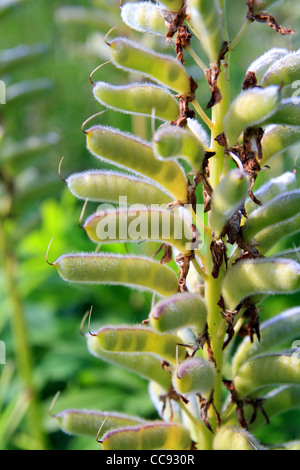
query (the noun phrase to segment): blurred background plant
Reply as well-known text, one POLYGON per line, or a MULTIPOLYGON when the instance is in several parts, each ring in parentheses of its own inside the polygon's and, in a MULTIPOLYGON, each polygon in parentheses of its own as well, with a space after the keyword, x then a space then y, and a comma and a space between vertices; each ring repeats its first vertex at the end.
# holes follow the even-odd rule
MULTIPOLYGON (((86 118, 102 109, 92 97, 89 75, 94 68, 109 59, 109 51, 103 39, 110 28, 116 26, 118 32, 132 37, 133 32, 121 24, 119 0, 52 0, 0 0, 1 37, 0 42, 0 78, 6 84, 6 104, 0 105, 0 247, 0 339, 6 344, 6 364, 0 366, 0 449, 82 449, 98 448, 98 444, 86 438, 72 437, 62 434, 49 414, 51 400, 58 390, 63 391, 55 406, 55 412, 72 407, 118 411, 155 419, 157 415, 148 395, 147 383, 134 375, 99 361, 89 355, 79 331, 82 315, 93 305, 97 315, 93 321, 100 327, 108 323, 138 323, 147 316, 151 302, 151 295, 119 287, 83 286, 72 287, 63 282, 45 262, 45 255, 50 239, 54 236, 50 257, 54 259, 64 252, 90 250, 90 243, 82 230, 74 230, 74 220, 79 219, 82 207, 59 180, 57 168, 63 155, 62 177, 67 167, 68 174, 96 166, 85 146, 85 139, 79 128, 86 118)), ((294 36, 281 37, 269 28, 254 23, 236 49, 232 65, 232 96, 237 95, 249 64, 265 51, 265 46, 298 49, 300 42, 300 29, 294 36)), ((290 441, 296 438, 300 412, 294 411, 278 417, 256 435, 265 444, 290 441)), ((105 115, 105 124, 146 137, 150 135, 152 125, 149 121, 108 110, 105 115)), ((275 5, 272 12, 286 27, 298 25, 300 17, 300 10, 295 0, 286 0, 275 5)), ((268 297, 261 313, 262 320, 297 304, 297 296, 268 297)), ((284 156, 273 159, 269 175, 278 176, 285 170, 293 170, 300 147, 295 147, 284 156)), ((231 38, 241 27, 240 20, 246 12, 245 1, 229 0, 231 38)), ((116 84, 129 82, 128 75, 108 64, 97 71, 97 78, 116 84)), ((187 66, 198 83, 197 100, 204 106, 209 100, 207 87, 201 87, 201 76, 195 76, 192 60, 187 59, 187 66)), ((162 48, 164 40, 142 33, 138 39, 150 47, 157 40, 162 48)), ((129 245, 109 246, 110 251, 132 250, 129 245)), ((258 176, 256 188, 264 182, 265 171, 258 176)), ((282 244, 282 250, 291 243, 287 238, 282 244)), ((299 235, 292 241, 299 247, 299 235)))

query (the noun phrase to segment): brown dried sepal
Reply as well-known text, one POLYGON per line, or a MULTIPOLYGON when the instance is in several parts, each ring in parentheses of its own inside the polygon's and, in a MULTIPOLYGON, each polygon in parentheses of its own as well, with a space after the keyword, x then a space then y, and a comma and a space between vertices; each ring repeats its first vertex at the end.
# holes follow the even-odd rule
POLYGON ((160 261, 160 264, 164 264, 169 263, 172 261, 172 255, 173 255, 171 246, 165 243, 162 243, 158 249, 152 256, 152 258, 153 258, 164 249, 164 253, 163 256, 160 261))
POLYGON ((169 403, 170 409, 170 416, 169 420, 172 421, 173 419, 173 413, 172 400, 176 402, 182 401, 184 404, 188 404, 190 402, 183 396, 178 394, 173 387, 174 386, 171 386, 167 394, 166 394, 159 396, 159 400, 162 401, 163 405, 161 413, 161 418, 162 418, 166 408, 167 404, 168 403, 169 403))
POLYGON ((221 309, 221 313, 222 317, 226 320, 227 326, 227 331, 226 329, 227 337, 227 338, 223 345, 222 350, 224 350, 228 345, 231 341, 234 336, 235 331, 234 330, 234 321, 236 316, 239 312, 242 307, 242 304, 239 304, 236 310, 232 311, 226 310, 225 305, 223 297, 221 296, 218 302, 218 306, 219 305, 221 309))
POLYGON ((195 256, 194 252, 191 252, 191 255, 189 256, 181 254, 178 255, 175 259, 176 262, 179 267, 180 278, 178 282, 179 291, 182 293, 186 292, 188 290, 186 286, 186 281, 190 266, 190 262, 195 256))
POLYGON ((263 11, 255 13, 253 11, 255 0, 247 0, 247 8, 248 6, 247 18, 251 21, 256 21, 262 23, 267 23, 269 27, 270 27, 280 34, 283 35, 290 35, 295 33, 295 30, 281 26, 278 23, 272 15, 268 13, 263 11))
POLYGON ((255 72, 251 71, 248 71, 246 75, 242 86, 242 90, 247 90, 253 88, 257 86, 257 78, 255 72))
POLYGON ((225 56, 228 51, 228 42, 224 42, 220 51, 217 64, 211 64, 211 68, 205 71, 205 76, 210 88, 212 94, 209 102, 206 108, 207 110, 218 104, 222 100, 222 96, 221 91, 217 84, 219 76, 221 72, 221 61, 224 60, 225 56))
POLYGON ((195 344, 191 345, 192 344, 184 344, 178 343, 178 346, 182 346, 192 350, 192 355, 191 353, 190 357, 194 357, 196 353, 206 345, 209 361, 215 366, 216 366, 216 362, 214 358, 213 351, 212 352, 210 337, 208 333, 208 325, 206 325, 205 330, 203 334, 197 336, 195 340, 195 344))
POLYGON ((239 331, 237 335, 244 337, 249 335, 252 344, 254 340, 254 334, 256 334, 259 343, 261 339, 260 330, 260 324, 259 313, 257 307, 247 299, 243 303, 243 308, 247 308, 243 316, 248 320, 247 324, 243 325, 239 331))
POLYGON ((224 260, 227 268, 227 251, 225 243, 221 240, 222 239, 217 240, 213 238, 210 247, 212 258, 213 263, 213 267, 212 274, 213 278, 217 279, 219 275, 222 266, 224 260))
POLYGON ((179 101, 179 115, 176 121, 171 121, 171 125, 175 125, 181 127, 185 127, 187 124, 187 119, 190 118, 195 118, 196 115, 194 110, 189 109, 189 103, 194 100, 196 96, 195 93, 198 86, 197 84, 191 76, 189 76, 190 84, 190 93, 188 94, 182 95, 178 95, 179 101))
POLYGON ((200 394, 197 394, 198 398, 199 398, 200 408, 200 413, 201 419, 207 428, 213 433, 215 433, 214 432, 211 425, 208 420, 208 412, 211 406, 212 406, 213 409, 215 413, 217 420, 217 430, 218 430, 221 424, 221 419, 219 414, 214 404, 214 398, 213 400, 214 392, 213 390, 208 400, 203 398, 200 394))

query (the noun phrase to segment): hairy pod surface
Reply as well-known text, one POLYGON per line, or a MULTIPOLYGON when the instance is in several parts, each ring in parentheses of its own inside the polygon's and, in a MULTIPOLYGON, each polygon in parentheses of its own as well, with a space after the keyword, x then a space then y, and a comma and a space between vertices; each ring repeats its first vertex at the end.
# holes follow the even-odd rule
POLYGON ((146 423, 146 421, 138 417, 133 417, 120 413, 95 411, 93 410, 86 410, 68 409, 59 413, 55 416, 61 429, 68 434, 80 436, 87 436, 92 438, 96 437, 101 426, 101 431, 97 438, 100 438, 107 432, 114 429, 128 427, 146 423))
POLYGON ((102 442, 103 450, 158 450, 162 449, 175 450, 189 450, 192 444, 189 432, 187 429, 180 424, 174 423, 155 422, 153 423, 120 430, 111 431, 105 434, 102 442))
POLYGON ((210 362, 200 357, 192 357, 194 358, 189 358, 182 362, 174 369, 172 381, 174 388, 179 394, 186 395, 198 393, 208 398, 213 390, 216 374, 214 365, 210 362))
POLYGON ((300 138, 300 126, 292 126, 270 125, 265 130, 265 132, 261 142, 262 146, 262 151, 263 157, 261 163, 263 165, 265 164, 277 155, 285 151, 292 146, 298 143, 300 138))
POLYGON ((262 323, 260 328, 261 334, 261 341, 252 343, 249 337, 245 338, 238 348, 234 356, 233 363, 233 373, 237 374, 239 367, 245 362, 254 356, 273 351, 279 348, 289 341, 293 340, 293 338, 297 338, 300 333, 300 307, 296 307, 285 311, 278 315, 262 323))
MULTIPOLYGON (((286 172, 281 175, 275 178, 271 179, 262 185, 255 193, 256 198, 261 201, 262 205, 267 203, 281 194, 285 193, 292 190, 296 189, 297 183, 297 179, 295 173, 291 172, 286 172)), ((250 198, 248 198, 245 203, 245 208, 247 215, 248 215, 258 208, 254 201, 250 198)))
POLYGON ((102 254, 97 254, 78 253, 61 256, 54 264, 62 278, 68 282, 94 284, 125 285, 138 288, 142 288, 142 290, 153 290, 163 296, 172 295, 178 291, 178 280, 175 272, 168 267, 152 260, 148 258, 102 254))
POLYGON ((194 328, 199 333, 203 333, 205 329, 207 318, 207 305, 201 294, 185 293, 183 294, 177 294, 157 303, 150 313, 150 325, 157 331, 162 333, 169 332, 188 327, 194 328))
POLYGON ((133 242, 144 240, 161 241, 176 247, 182 254, 190 254, 195 233, 192 229, 192 225, 179 216, 170 211, 166 210, 150 208, 144 208, 137 204, 135 208, 99 211, 88 218, 83 226, 91 240, 97 243, 115 243, 116 241, 133 242))
POLYGON ((299 78, 300 70, 300 51, 296 51, 285 56, 281 59, 275 62, 266 72, 262 80, 262 86, 264 87, 272 85, 286 86, 291 84, 299 78))
POLYGON ((180 338, 174 334, 160 334, 150 328, 136 325, 138 326, 122 326, 112 327, 106 326, 100 329, 97 333, 97 337, 101 348, 106 351, 128 353, 137 352, 152 353, 157 355, 175 365, 177 360, 183 360, 186 356, 185 348, 177 346, 180 342, 180 338))
POLYGON ((247 72, 254 72, 258 82, 260 84, 265 74, 271 65, 278 61, 289 54, 288 49, 278 48, 272 48, 261 56, 256 59, 248 68, 247 72))
POLYGON ((230 171, 213 192, 211 205, 210 224, 214 232, 215 237, 219 238, 226 223, 229 219, 243 204, 248 193, 249 182, 245 174, 237 169, 235 169, 230 171))
POLYGON ((121 8, 121 16, 123 21, 131 28, 138 31, 147 33, 151 33, 161 35, 165 35, 167 31, 167 28, 160 9, 158 5, 153 4, 149 2, 140 2, 138 3, 125 3, 121 8))
POLYGON ((99 126, 95 126, 86 131, 87 137, 87 146, 93 155, 99 158, 115 164, 121 167, 143 175, 155 181, 172 194, 180 201, 185 202, 187 198, 187 192, 186 179, 182 168, 175 161, 161 161, 155 158, 152 147, 147 142, 140 140, 134 136, 120 132, 115 129, 99 126))
POLYGON ((228 146, 234 146, 237 142, 238 138, 244 129, 257 125, 261 123, 274 114, 280 102, 280 87, 274 85, 264 88, 264 89, 257 87, 244 91, 238 95, 236 99, 232 103, 229 110, 224 119, 224 130, 227 138, 228 146))
POLYGON ((244 451, 263 450, 263 446, 247 431, 239 427, 229 426, 222 426, 217 432, 214 438, 213 445, 214 450, 229 450, 244 451))
POLYGON ((187 118, 187 126, 189 129, 196 137, 199 140, 202 147, 208 150, 210 147, 210 138, 207 132, 197 119, 193 118, 187 118))
POLYGON ((222 284, 222 295, 227 309, 233 311, 243 299, 256 294, 273 294, 277 293, 286 294, 295 292, 300 289, 300 265, 292 260, 263 258, 257 258, 237 263, 228 270, 222 284))
POLYGON ((300 126, 300 98, 284 98, 279 104, 277 108, 274 113, 265 120, 262 125, 273 124, 277 124, 287 126, 300 126))
POLYGON ((129 371, 134 373, 147 380, 154 381, 160 385, 165 391, 169 391, 171 384, 171 378, 169 372, 165 370, 161 367, 161 359, 155 355, 146 353, 138 353, 108 352, 103 350, 100 346, 97 336, 87 335, 87 346, 90 353, 94 356, 104 361, 114 365, 119 366, 129 371))
POLYGON ((139 72, 146 76, 150 77, 156 81, 181 94, 185 95, 189 95, 191 91, 190 80, 182 64, 175 58, 169 55, 157 53, 145 47, 126 38, 119 37, 112 40, 111 45, 111 54, 113 62, 118 66, 126 70, 139 72))
POLYGON ((177 11, 183 6, 184 0, 165 0, 161 1, 159 0, 159 3, 166 7, 169 11, 177 11))
POLYGON ((172 198, 157 185, 148 181, 128 175, 116 172, 100 171, 95 170, 72 174, 67 180, 68 187, 71 193, 76 197, 80 199, 96 202, 105 202, 118 204, 120 201, 120 195, 125 198, 128 204, 134 204, 137 200, 141 204, 149 206, 153 204, 167 204, 171 202, 172 198))
POLYGON ((237 392, 240 397, 245 397, 265 387, 288 384, 295 384, 300 385, 300 361, 299 357, 293 356, 292 352, 283 352, 257 356, 244 363, 239 369, 234 378, 234 385, 237 392))
POLYGON ((126 113, 148 116, 154 116, 164 121, 175 121, 179 114, 178 104, 174 96, 167 90, 161 87, 148 83, 133 83, 126 85, 116 86, 103 82, 97 82, 94 86, 93 91, 95 98, 104 106, 126 113))

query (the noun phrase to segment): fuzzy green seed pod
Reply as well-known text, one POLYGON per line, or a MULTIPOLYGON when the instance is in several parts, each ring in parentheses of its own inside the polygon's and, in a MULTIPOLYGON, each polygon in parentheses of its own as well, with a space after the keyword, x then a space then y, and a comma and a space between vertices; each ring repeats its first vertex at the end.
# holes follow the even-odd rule
POLYGON ((222 293, 226 308, 232 312, 242 300, 250 296, 258 294, 273 294, 277 293, 286 294, 295 292, 300 289, 300 265, 294 261, 282 259, 258 258, 237 263, 228 270, 222 284, 222 293))
POLYGON ((211 63, 217 63, 224 42, 221 24, 221 12, 217 0, 188 0, 187 3, 190 18, 188 22, 190 24, 193 31, 200 41, 211 63))
POLYGON ((262 124, 264 126, 271 124, 278 124, 284 126, 300 126, 300 98, 284 98, 279 104, 277 108, 274 113, 267 118, 262 124))
POLYGON ((213 445, 213 450, 226 450, 245 451, 264 450, 263 446, 246 430, 239 427, 227 426, 222 426, 217 432, 214 438, 213 445))
POLYGON ((100 346, 97 336, 86 335, 88 351, 94 356, 104 361, 127 370, 134 373, 147 380, 154 381, 157 383, 167 392, 169 391, 171 384, 170 373, 161 367, 161 359, 156 355, 145 353, 131 353, 125 354, 122 352, 108 352, 103 350, 100 346))
POLYGON ((289 126, 271 125, 266 128, 264 135, 262 139, 262 151, 263 157, 261 163, 262 167, 264 165, 274 157, 277 155, 282 153, 295 144, 299 143, 300 137, 300 126, 289 126))
POLYGON ((160 9, 159 6, 152 3, 146 2, 141 2, 137 3, 127 3, 124 5, 122 7, 121 13, 122 19, 126 25, 133 29, 137 31, 156 34, 161 35, 165 35, 167 31, 167 28, 160 9))
POLYGON ((273 64, 289 54, 288 49, 278 48, 272 48, 261 56, 256 59, 248 68, 247 72, 254 72, 258 82, 260 84, 266 72, 273 64))
POLYGON ((249 182, 245 174, 237 169, 235 169, 230 171, 215 190, 213 193, 211 207, 210 220, 210 224, 214 232, 215 237, 219 238, 226 223, 229 219, 236 211, 237 209, 241 207, 247 196, 249 187, 249 182))
POLYGON ((214 365, 210 362, 200 357, 195 357, 193 358, 189 358, 179 364, 174 371, 172 381, 174 388, 179 394, 186 395, 197 393, 199 393, 205 397, 209 397, 214 387, 216 373, 214 365))
POLYGON ((155 155, 161 159, 170 159, 183 158, 187 160, 191 165, 195 169, 201 170, 204 157, 207 150, 195 136, 190 132, 184 129, 173 126, 167 126, 159 129, 154 136, 153 141, 155 155))
POLYGON ((103 450, 161 450, 165 449, 170 450, 189 450, 192 444, 189 432, 187 429, 180 424, 174 423, 155 422, 150 424, 117 430, 111 431, 105 434, 102 441, 103 450))
POLYGON ((110 108, 126 113, 148 116, 153 116, 164 121, 175 121, 179 114, 179 110, 177 101, 173 95, 167 90, 161 87, 148 83, 133 83, 126 85, 116 86, 103 82, 97 82, 94 86, 93 91, 95 98, 103 105, 110 108))
POLYGON ((161 1, 159 0, 159 3, 163 5, 162 6, 167 8, 169 11, 173 11, 176 12, 183 6, 184 0, 165 0, 161 1))
POLYGON ((266 72, 262 80, 262 86, 264 87, 272 85, 286 86, 292 84, 295 80, 299 79, 300 71, 300 51, 296 51, 298 52, 291 53, 285 56, 281 59, 272 64, 266 72))
POLYGON ((187 201, 187 188, 185 175, 180 165, 173 161, 161 161, 155 158, 152 147, 147 142, 143 141, 132 135, 120 132, 118 130, 100 126, 95 126, 86 131, 87 137, 87 147, 96 157, 115 164, 125 169, 129 169, 134 172, 145 176, 155 181, 163 187, 177 199, 183 202, 187 201))
POLYGON ((245 397, 265 387, 288 384, 295 385, 300 385, 300 358, 294 354, 294 351, 289 351, 287 352, 283 352, 261 355, 253 358, 243 364, 239 369, 237 373, 234 377, 234 385, 237 392, 240 397, 245 397))
POLYGON ((247 243, 254 239, 259 232, 272 225, 280 223, 297 215, 300 211, 300 190, 296 190, 281 194, 280 194, 265 204, 260 206, 249 215, 242 229, 243 240, 247 242, 247 243))
POLYGON ((199 333, 203 333, 206 327, 207 315, 207 308, 205 300, 198 294, 186 293, 184 294, 177 294, 157 303, 150 313, 150 324, 156 331, 164 333, 169 332, 188 327, 192 327, 199 333))
POLYGON ((136 208, 99 211, 88 218, 83 227, 86 231, 91 240, 97 243, 115 243, 116 241, 129 242, 134 242, 144 240, 160 241, 171 245, 177 248, 182 254, 190 254, 195 234, 192 229, 192 224, 187 222, 181 217, 168 210, 149 208, 137 205, 136 208))
POLYGON ((233 373, 237 374, 239 367, 246 361, 255 356, 268 352, 274 351, 274 349, 279 349, 280 347, 294 338, 296 339, 300 333, 300 307, 296 307, 285 311, 278 315, 262 323, 260 328, 261 334, 261 341, 252 343, 251 342, 249 337, 245 338, 234 355, 233 366, 233 373))
POLYGON ((107 432, 111 430, 121 428, 138 425, 139 424, 145 424, 147 421, 137 417, 133 417, 120 413, 105 412, 90 410, 67 409, 59 413, 55 416, 62 431, 70 435, 85 436, 95 438, 97 435, 100 428, 102 429, 98 437, 100 439, 107 432))
POLYGON ((97 337, 101 348, 106 351, 117 352, 130 353, 134 352, 151 353, 155 354, 175 365, 177 360, 182 361, 186 356, 185 348, 177 346, 180 342, 180 338, 173 334, 159 334, 150 328, 137 325, 138 326, 131 326, 121 325, 123 326, 112 327, 106 326, 100 329, 97 333, 97 337))
POLYGON ((232 103, 229 110, 224 119, 224 129, 227 139, 228 147, 234 146, 243 130, 249 127, 258 125, 274 114, 280 102, 280 87, 276 86, 271 86, 263 89, 256 87, 242 92, 238 96, 232 103))
POLYGON ((189 129, 195 136, 200 142, 203 147, 207 150, 209 150, 210 146, 210 138, 207 132, 204 127, 200 124, 198 120, 194 118, 187 118, 187 126, 189 129))
POLYGON ((253 13, 255 13, 267 10, 268 9, 273 5, 279 1, 280 0, 255 0, 253 3, 253 13))
POLYGON ((150 49, 146 48, 139 44, 125 38, 119 37, 112 40, 111 45, 111 54, 113 62, 118 66, 126 70, 139 72, 146 76, 150 77, 156 81, 181 94, 185 95, 189 95, 191 91, 190 80, 182 64, 175 58, 166 54, 161 54, 154 52, 150 49))
MULTIPOLYGON (((266 204, 274 198, 282 194, 295 189, 297 185, 297 179, 295 173, 291 172, 286 172, 279 176, 268 181, 259 188, 255 193, 256 198, 262 202, 262 204, 266 204)), ((250 198, 248 198, 245 203, 245 208, 247 215, 251 214, 255 210, 258 208, 257 204, 250 198)))
POLYGON ((155 291, 163 296, 172 295, 178 291, 178 280, 174 271, 166 266, 156 262, 149 258, 136 257, 105 254, 96 254, 76 253, 61 256, 54 264, 62 278, 67 281, 76 283, 124 285, 149 291, 155 291))
POLYGON ((104 171, 87 171, 85 172, 72 174, 67 180, 68 188, 73 195, 80 199, 97 202, 120 203, 120 195, 126 199, 128 204, 135 204, 137 200, 141 204, 149 206, 153 204, 167 204, 171 202, 172 198, 158 186, 142 179, 116 172, 104 171))

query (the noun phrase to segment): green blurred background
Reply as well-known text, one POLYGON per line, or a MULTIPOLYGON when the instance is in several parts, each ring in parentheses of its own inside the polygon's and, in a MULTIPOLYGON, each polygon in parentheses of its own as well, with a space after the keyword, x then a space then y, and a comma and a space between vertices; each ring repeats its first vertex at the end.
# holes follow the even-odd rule
MULTIPOLYGON (((94 68, 109 59, 109 50, 104 41, 105 34, 114 25, 118 31, 139 39, 145 44, 167 50, 162 39, 132 33, 121 24, 118 0, 15 0, 16 5, 1 11, 8 0, 0 0, 0 52, 23 45, 43 44, 43 52, 37 57, 0 72, 0 77, 7 86, 7 103, 0 106, 0 125, 4 136, 0 146, 0 220, 1 224, 0 281, 0 339, 6 344, 6 365, 0 365, 0 449, 96 449, 100 447, 94 440, 67 436, 59 431, 56 421, 49 414, 50 402, 58 389, 62 392, 54 408, 55 413, 67 407, 76 407, 120 411, 149 418, 158 417, 147 393, 147 383, 134 375, 100 362, 88 354, 84 339, 80 334, 80 322, 85 312, 93 305, 92 328, 107 324, 141 322, 148 315, 152 296, 120 287, 72 286, 63 282, 54 269, 47 265, 45 257, 50 238, 54 237, 49 256, 51 262, 61 254, 75 251, 91 251, 95 249, 77 224, 83 205, 70 194, 58 176, 58 165, 63 155, 62 176, 67 177, 71 172, 104 167, 89 155, 85 147, 85 137, 80 128, 85 119, 103 109, 93 98, 89 75, 94 68), (51 133, 51 145, 34 153, 30 151, 15 160, 6 156, 14 142, 51 133), (14 85, 31 79, 47 79, 39 93, 13 98, 14 85), (88 14, 85 21, 80 9, 79 19, 71 21, 68 6, 86 7, 88 14), (24 372, 22 345, 30 351, 31 371, 24 372), (36 413, 32 413, 28 391, 36 393, 36 413), (40 433, 34 433, 34 420, 40 420, 40 433)), ((246 69, 253 60, 271 47, 300 48, 300 28, 293 37, 281 37, 265 25, 255 23, 249 29, 233 55, 231 83, 232 98, 240 91, 246 69)), ((257 434, 263 443, 271 444, 296 439, 300 413, 294 411, 277 418, 257 434)), ((150 138, 151 123, 108 110, 98 121, 150 138)), ((285 0, 275 5, 271 11, 281 24, 298 29, 300 10, 297 0, 285 0)), ((300 147, 296 147, 290 152, 271 161, 271 169, 259 175, 256 188, 267 178, 278 175, 284 170, 292 170, 300 147)), ((245 0, 228 0, 229 36, 234 37, 242 25, 246 11, 245 0)), ((261 313, 262 320, 298 303, 297 296, 279 297, 265 300, 261 313)), ((126 83, 134 77, 117 70, 110 64, 97 71, 97 78, 116 84, 126 83)), ((199 102, 204 105, 209 101, 209 90, 197 68, 187 57, 187 66, 200 85, 197 93, 199 102)), ((292 243, 299 247, 299 238, 295 237, 280 244, 283 249, 292 243)), ((132 246, 110 246, 110 250, 121 252, 132 250, 132 246)), ((197 43, 193 42, 194 49, 203 54, 197 43)))

